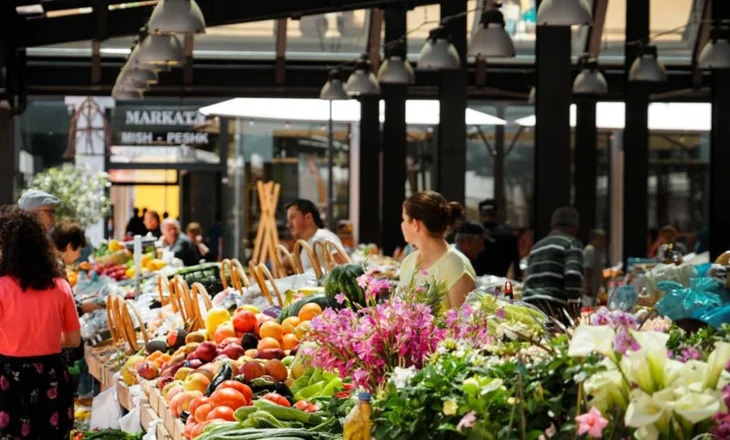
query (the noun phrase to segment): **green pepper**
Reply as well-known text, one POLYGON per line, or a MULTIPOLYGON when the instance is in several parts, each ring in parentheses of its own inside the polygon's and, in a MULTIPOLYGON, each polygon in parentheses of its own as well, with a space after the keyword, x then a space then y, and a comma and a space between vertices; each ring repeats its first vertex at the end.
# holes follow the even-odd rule
POLYGON ((319 394, 324 388, 328 383, 325 381, 320 381, 309 386, 299 391, 293 398, 297 401, 302 400, 306 400, 310 398, 319 394))
POLYGON ((337 377, 329 382, 317 396, 320 397, 330 397, 336 392, 343 388, 343 383, 341 378, 337 377))

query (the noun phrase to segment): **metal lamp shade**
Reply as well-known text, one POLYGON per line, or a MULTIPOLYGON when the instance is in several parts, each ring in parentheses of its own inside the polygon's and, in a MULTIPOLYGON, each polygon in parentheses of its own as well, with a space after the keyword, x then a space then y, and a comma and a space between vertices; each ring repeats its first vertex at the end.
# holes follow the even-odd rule
POLYGON ((333 101, 336 100, 346 100, 350 98, 345 90, 343 82, 339 76, 339 72, 335 71, 331 71, 327 81, 321 90, 320 95, 320 99, 333 101))
POLYGON ((347 94, 351 96, 370 95, 376 95, 380 94, 380 87, 377 78, 369 69, 365 70, 357 68, 350 76, 344 87, 347 94))
POLYGON ((460 68, 460 59, 457 50, 449 40, 448 36, 443 28, 438 28, 431 31, 430 35, 419 55, 418 67, 430 70, 451 70, 460 68))
POLYGON ((136 60, 139 64, 157 66, 161 65, 176 66, 182 66, 185 62, 185 56, 184 49, 178 37, 171 35, 161 35, 150 34, 140 43, 136 56, 136 60))
POLYGON ((409 62, 400 56, 391 56, 382 63, 378 71, 377 77, 379 82, 382 84, 399 84, 403 85, 412 84, 415 82, 415 76, 414 71, 409 62))
POLYGON ((558 26, 587 25, 592 23, 592 14, 591 9, 586 0, 543 0, 540 4, 537 14, 537 25, 558 26))
POLYGON ((629 81, 638 82, 665 82, 667 79, 666 71, 663 65, 658 61, 656 47, 654 46, 647 46, 641 53, 633 63, 629 72, 629 81))
POLYGON ((139 90, 144 91, 149 90, 149 84, 143 81, 141 82, 132 77, 126 76, 120 74, 117 79, 114 86, 130 90, 139 90))
POLYGON ((137 82, 148 84, 156 84, 158 81, 158 77, 157 73, 151 67, 147 68, 136 66, 125 65, 122 69, 121 74, 132 79, 137 82))
POLYGON ((134 100, 141 99, 143 96, 142 92, 138 90, 133 90, 121 88, 115 86, 112 92, 112 97, 118 100, 134 100))
POLYGON ((483 56, 487 58, 493 57, 500 58, 510 58, 515 57, 516 53, 514 44, 511 38, 504 28, 505 24, 502 13, 496 9, 491 9, 484 12, 482 15, 480 27, 471 40, 469 46, 467 53, 468 56, 483 56))
POLYGON ((205 18, 195 0, 162 0, 156 6, 149 20, 148 24, 149 32, 155 34, 187 34, 204 33, 206 27, 205 18))
POLYGON ((608 88, 606 80, 602 73, 600 71, 588 68, 584 68, 577 76, 573 84, 573 94, 604 94, 608 92, 608 88))
POLYGON ((698 67, 701 69, 730 69, 730 29, 724 28, 712 28, 711 39, 702 50, 698 59, 698 67))

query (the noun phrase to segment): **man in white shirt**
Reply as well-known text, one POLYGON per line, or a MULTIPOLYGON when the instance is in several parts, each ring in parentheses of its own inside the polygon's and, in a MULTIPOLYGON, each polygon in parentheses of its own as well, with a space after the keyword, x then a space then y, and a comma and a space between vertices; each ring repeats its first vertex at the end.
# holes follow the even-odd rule
MULTIPOLYGON (((333 242, 341 247, 342 243, 337 235, 325 228, 324 223, 316 206, 312 201, 304 199, 298 199, 286 205, 287 213, 287 225, 292 235, 295 240, 305 240, 311 247, 316 242, 324 242, 328 240, 333 242)), ((301 251, 300 258, 304 270, 312 269, 312 265, 309 258, 304 250, 301 251)), ((338 254, 333 252, 333 256, 338 263, 342 262, 341 258, 338 254)), ((318 256, 320 263, 324 263, 324 256, 320 253, 318 256)))

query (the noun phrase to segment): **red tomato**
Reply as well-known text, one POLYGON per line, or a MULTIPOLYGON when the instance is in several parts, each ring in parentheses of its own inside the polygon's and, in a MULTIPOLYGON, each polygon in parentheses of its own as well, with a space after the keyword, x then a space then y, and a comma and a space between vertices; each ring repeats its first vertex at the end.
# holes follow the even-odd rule
POLYGON ((214 408, 213 404, 209 403, 204 403, 206 404, 199 405, 196 410, 193 414, 195 421, 202 422, 206 420, 208 415, 214 408))
POLYGON ((226 380, 218 386, 217 390, 228 388, 238 391, 245 396, 248 403, 252 402, 253 394, 251 388, 243 383, 236 380, 226 380))
POLYGON ((223 388, 215 391, 210 397, 210 402, 217 406, 222 406, 229 407, 235 410, 240 407, 247 405, 248 401, 242 393, 232 388, 223 388))
POLYGON ((264 394, 263 399, 268 400, 281 406, 287 407, 291 407, 291 405, 288 400, 284 397, 276 393, 269 393, 265 395, 264 394))
POLYGON ((209 403, 210 400, 209 397, 203 396, 199 396, 195 398, 194 398, 189 405, 189 409, 188 410, 189 414, 194 415, 198 407, 199 407, 204 404, 209 403))
POLYGON ((296 401, 295 408, 300 410, 302 411, 305 411, 312 406, 311 402, 305 400, 302 400, 297 402, 296 401))
POLYGON ((210 420, 219 419, 230 421, 235 421, 234 412, 232 408, 225 406, 219 406, 210 411, 206 419, 206 420, 210 420))

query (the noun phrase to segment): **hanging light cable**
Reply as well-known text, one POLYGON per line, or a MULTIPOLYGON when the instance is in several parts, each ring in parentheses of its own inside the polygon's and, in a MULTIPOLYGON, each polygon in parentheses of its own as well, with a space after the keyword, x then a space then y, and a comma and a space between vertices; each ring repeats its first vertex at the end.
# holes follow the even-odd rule
POLYGON ((481 17, 479 30, 475 33, 470 42, 467 54, 469 56, 483 56, 487 58, 512 58, 516 56, 516 52, 514 44, 510 36, 505 29, 505 23, 503 15, 499 10, 497 6, 484 11, 481 17))
POLYGON ((577 75, 573 84, 573 94, 604 94, 608 92, 608 86, 605 78, 598 68, 598 64, 596 59, 587 54, 582 56, 579 65, 581 69, 580 73, 577 75))
POLYGON ((386 58, 379 68, 377 75, 378 81, 382 84, 413 84, 415 81, 415 75, 412 67, 407 59, 405 42, 402 40, 397 40, 385 46, 385 56, 386 58))
POLYGON ((348 79, 344 87, 347 94, 351 96, 370 95, 376 95, 380 94, 380 87, 377 78, 373 73, 370 66, 370 62, 367 54, 363 54, 361 58, 356 65, 355 69, 348 79))
POLYGON ((449 70, 458 69, 461 65, 460 59, 457 50, 451 42, 447 30, 441 26, 430 31, 429 36, 419 55, 418 66, 420 68, 431 70, 449 70))
POLYGON ((204 33, 206 28, 205 19, 203 14, 195 0, 161 0, 155 7, 149 20, 148 24, 150 33, 159 34, 191 34, 204 33))

